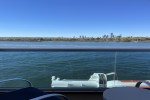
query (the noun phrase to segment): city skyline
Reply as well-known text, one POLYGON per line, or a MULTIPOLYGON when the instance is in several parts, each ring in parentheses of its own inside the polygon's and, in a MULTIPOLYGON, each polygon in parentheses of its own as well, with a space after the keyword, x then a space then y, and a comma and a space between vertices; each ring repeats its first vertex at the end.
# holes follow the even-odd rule
POLYGON ((89 37, 100 37, 106 34, 114 33, 115 35, 130 36, 139 36, 150 37, 150 12, 149 14, 150 6, 150 0, 73 0, 17 0, 0 0, 0 37, 73 37, 73 36, 77 37, 81 35, 89 37))

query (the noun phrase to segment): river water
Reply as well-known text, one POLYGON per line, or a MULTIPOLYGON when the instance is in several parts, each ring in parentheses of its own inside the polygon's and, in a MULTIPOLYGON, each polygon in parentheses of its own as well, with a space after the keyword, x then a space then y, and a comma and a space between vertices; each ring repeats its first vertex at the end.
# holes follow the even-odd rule
MULTIPOLYGON (((90 75, 96 72, 99 73, 107 73, 112 72, 114 71, 114 67, 116 67, 116 71, 118 76, 118 79, 139 79, 141 80, 150 79, 150 52, 121 52, 117 51, 119 52, 0 52, 0 80, 19 77, 17 78, 23 78, 27 79, 31 81, 35 87, 50 87, 51 83, 51 76, 57 76, 61 78, 70 79, 88 79, 90 75), (116 60, 115 58, 116 55, 116 60)), ((15 41, 0 41, 0 48, 150 48, 150 43, 148 42, 82 42, 56 41, 33 42, 28 41, 20 42, 22 41, 13 42, 15 41)), ((14 81, 14 85, 12 81, 11 85, 7 83, 2 84, 1 86, 6 86, 4 87, 12 86, 12 87, 17 85, 14 81)), ((18 81, 17 86, 19 86, 18 84, 19 82, 18 81)))

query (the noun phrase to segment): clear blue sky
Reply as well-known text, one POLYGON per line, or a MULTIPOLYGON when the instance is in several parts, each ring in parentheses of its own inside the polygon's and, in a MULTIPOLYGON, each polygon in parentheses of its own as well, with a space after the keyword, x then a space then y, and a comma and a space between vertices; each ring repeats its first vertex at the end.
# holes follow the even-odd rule
POLYGON ((122 34, 122 36, 150 36, 150 0, 0 0, 0 37, 5 37, 9 36, 18 37, 45 37, 69 37, 83 35, 96 37, 94 36, 101 36, 105 34, 108 34, 112 32, 116 35, 122 34))

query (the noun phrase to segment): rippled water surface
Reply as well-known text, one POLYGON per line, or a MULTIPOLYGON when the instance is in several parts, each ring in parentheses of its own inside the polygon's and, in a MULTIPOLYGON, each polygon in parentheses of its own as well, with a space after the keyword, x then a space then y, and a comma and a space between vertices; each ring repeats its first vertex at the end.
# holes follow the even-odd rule
MULTIPOLYGON (((50 87, 51 81, 51 76, 56 75, 54 76, 59 76, 61 78, 72 79, 88 79, 90 75, 94 73, 94 72, 107 73, 114 71, 114 66, 116 66, 117 76, 118 74, 118 79, 150 79, 150 52, 0 52, 0 79, 7 79, 16 77, 23 78, 30 80, 33 84, 34 86, 39 87, 50 87), (116 64, 115 61, 115 55, 116 57, 116 64)), ((18 42, 4 41, 0 41, 0 48, 150 48, 150 43, 146 42, 140 42, 136 43, 132 42, 68 42, 60 41, 52 42, 54 41, 46 42, 48 41, 42 42, 18 42)))

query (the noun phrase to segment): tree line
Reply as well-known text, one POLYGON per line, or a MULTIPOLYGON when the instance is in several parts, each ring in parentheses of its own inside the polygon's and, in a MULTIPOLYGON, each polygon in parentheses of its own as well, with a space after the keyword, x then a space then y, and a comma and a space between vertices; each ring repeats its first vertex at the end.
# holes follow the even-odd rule
POLYGON ((112 41, 117 42, 133 42, 142 41, 146 41, 150 42, 150 37, 134 37, 132 36, 124 37, 120 34, 121 35, 117 35, 117 36, 112 33, 108 34, 110 35, 105 35, 98 37, 89 37, 82 35, 81 35, 78 37, 73 36, 75 37, 0 37, 0 41, 99 41, 103 42, 110 41, 114 42, 112 41))

